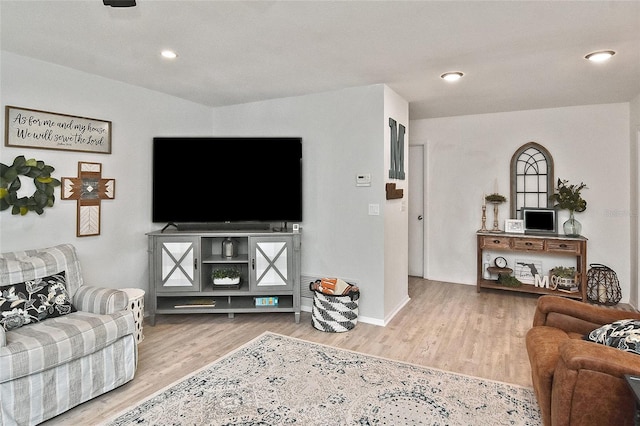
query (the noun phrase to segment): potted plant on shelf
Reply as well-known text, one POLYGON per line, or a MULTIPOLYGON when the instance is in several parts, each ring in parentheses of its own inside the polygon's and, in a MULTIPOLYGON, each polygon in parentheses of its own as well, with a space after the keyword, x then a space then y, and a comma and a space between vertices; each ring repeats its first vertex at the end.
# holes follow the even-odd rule
POLYGON ((587 203, 582 197, 580 192, 584 189, 588 189, 586 185, 582 182, 578 185, 575 184, 569 185, 567 180, 563 180, 558 178, 556 192, 549 197, 551 201, 555 203, 554 207, 562 209, 566 209, 570 211, 570 216, 568 220, 564 222, 563 227, 565 235, 575 237, 580 236, 582 225, 574 217, 574 212, 582 212, 586 210, 587 203))
POLYGON ((574 292, 578 291, 577 275, 575 267, 557 266, 550 270, 550 275, 551 287, 553 290, 557 289, 563 291, 574 292))
POLYGON ((214 285, 230 285, 239 284, 240 280, 240 271, 236 268, 220 268, 222 269, 217 269, 212 272, 212 277, 214 285))

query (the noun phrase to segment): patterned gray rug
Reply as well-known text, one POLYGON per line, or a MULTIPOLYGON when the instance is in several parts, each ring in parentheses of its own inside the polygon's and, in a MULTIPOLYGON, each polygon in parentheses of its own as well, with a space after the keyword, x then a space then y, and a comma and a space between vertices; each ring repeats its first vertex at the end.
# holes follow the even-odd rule
POLYGON ((145 401, 112 419, 108 424, 112 426, 134 425, 442 425, 541 425, 541 419, 537 403, 532 389, 370 356, 271 333, 265 333, 252 341, 195 373, 168 387, 145 401))

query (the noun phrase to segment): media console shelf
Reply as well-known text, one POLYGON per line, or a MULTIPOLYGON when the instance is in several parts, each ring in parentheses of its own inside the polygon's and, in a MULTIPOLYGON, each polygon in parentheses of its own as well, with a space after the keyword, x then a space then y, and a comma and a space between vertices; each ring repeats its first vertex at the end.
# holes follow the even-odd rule
POLYGON ((169 230, 148 233, 149 271, 149 298, 147 310, 150 316, 150 325, 155 325, 155 314, 226 313, 231 318, 237 313, 274 312, 293 312, 296 324, 300 318, 301 234, 291 232, 251 231, 181 231, 169 230), (236 268, 240 273, 240 283, 236 285, 218 285, 213 283, 212 274, 214 270, 236 268), (227 238, 231 238, 236 246, 236 257, 224 257, 222 245, 227 238))
MULTIPOLYGON (((576 238, 554 235, 530 235, 507 233, 477 232, 477 292, 484 288, 538 294, 552 294, 587 301, 586 295, 587 279, 587 239, 581 236, 576 238), (572 293, 547 288, 537 287, 532 284, 523 284, 518 287, 513 287, 501 285, 495 280, 484 279, 483 255, 486 251, 505 256, 519 256, 524 257, 531 255, 544 259, 544 264, 552 264, 558 267, 552 261, 557 258, 566 259, 574 259, 580 289, 576 292, 572 293)), ((495 272, 497 269, 492 262, 490 272, 495 272)), ((548 275, 549 269, 545 267, 545 271, 540 275, 548 275)))

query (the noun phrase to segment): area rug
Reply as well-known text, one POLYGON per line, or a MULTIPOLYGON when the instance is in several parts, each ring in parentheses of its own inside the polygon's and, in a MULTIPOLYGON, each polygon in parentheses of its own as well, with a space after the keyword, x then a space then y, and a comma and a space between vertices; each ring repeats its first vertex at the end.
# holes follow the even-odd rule
POLYGON ((213 363, 172 385, 109 421, 109 426, 139 425, 428 425, 538 425, 542 422, 533 389, 380 358, 267 332, 213 363))

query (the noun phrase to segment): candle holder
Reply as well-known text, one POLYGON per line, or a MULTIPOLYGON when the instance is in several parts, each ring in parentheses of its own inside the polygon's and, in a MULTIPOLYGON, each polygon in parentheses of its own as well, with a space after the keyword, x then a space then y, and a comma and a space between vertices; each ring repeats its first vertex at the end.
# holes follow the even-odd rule
POLYGON ((495 205, 494 206, 494 216, 493 227, 490 232, 502 232, 499 228, 498 213, 499 215, 499 205, 500 203, 495 202, 491 204, 495 205))
POLYGON ((487 232, 488 230, 486 227, 486 218, 487 220, 486 213, 486 206, 484 203, 482 206, 482 226, 480 230, 480 232, 487 232))
POLYGON ((499 228, 498 216, 499 212, 499 204, 500 204, 506 201, 506 197, 496 193, 486 196, 485 199, 486 201, 494 205, 494 215, 493 228, 488 232, 503 232, 499 228))

